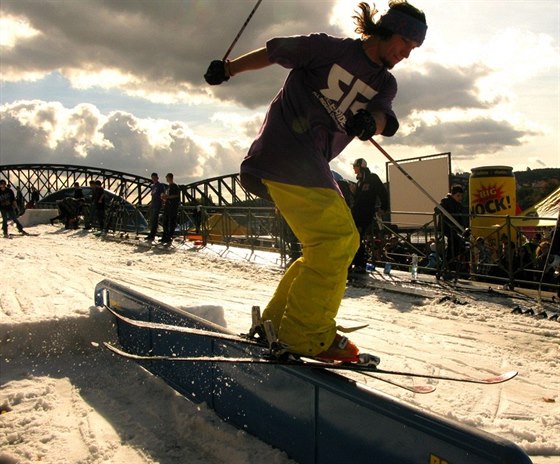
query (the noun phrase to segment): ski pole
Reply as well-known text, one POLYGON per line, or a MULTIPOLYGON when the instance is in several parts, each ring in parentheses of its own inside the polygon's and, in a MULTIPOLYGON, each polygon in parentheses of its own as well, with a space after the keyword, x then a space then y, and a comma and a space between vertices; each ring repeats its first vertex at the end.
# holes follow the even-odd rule
POLYGON ((233 48, 239 39, 252 17, 262 1, 263 0, 258 0, 244 23, 241 28, 223 57, 222 61, 225 61, 227 59, 233 48))
POLYGON ((421 186, 399 163, 372 138, 368 139, 391 163, 407 178, 429 199, 433 202, 441 213, 449 219, 452 224, 460 230, 462 234, 465 232, 465 228, 460 224, 457 221, 447 210, 440 205, 440 203, 433 198, 428 191, 421 186))

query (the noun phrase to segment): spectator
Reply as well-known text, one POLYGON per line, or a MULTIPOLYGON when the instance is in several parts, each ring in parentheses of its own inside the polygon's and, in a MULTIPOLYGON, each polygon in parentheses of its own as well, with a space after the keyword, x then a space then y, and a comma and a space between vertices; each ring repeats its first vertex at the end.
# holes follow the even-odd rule
POLYGON ((88 212, 87 217, 88 218, 84 217, 84 229, 87 230, 91 229, 91 228, 96 216, 96 205, 93 199, 95 195, 96 191, 96 184, 94 180, 90 180, 89 184, 91 191, 91 196, 89 199, 89 208, 88 212))
POLYGON ((524 242, 519 248, 519 261, 520 269, 515 272, 523 280, 537 280, 537 274, 535 273, 536 249, 540 240, 540 234, 535 234, 529 239, 523 236, 524 242))
POLYGON ((50 220, 51 225, 54 225, 55 221, 60 220, 64 223, 66 229, 78 229, 78 218, 81 206, 81 202, 73 197, 67 197, 67 198, 57 201, 58 215, 50 220))
POLYGON ((74 182, 74 192, 73 197, 78 203, 78 208, 76 216, 76 223, 74 228, 77 228, 80 213, 81 215, 85 201, 85 197, 82 188, 78 182, 74 182))
POLYGON ((154 171, 151 175, 152 184, 151 189, 151 197, 149 218, 150 230, 149 234, 147 235, 146 240, 151 241, 155 239, 159 222, 159 217, 163 201, 162 196, 165 192, 165 185, 159 182, 159 175, 154 171))
POLYGON ((21 216, 24 213, 25 209, 25 201, 21 190, 19 186, 17 187, 16 188, 16 202, 18 210, 18 214, 21 216))
MULTIPOLYGON (((559 217, 556 224, 551 236, 551 241, 550 256, 548 262, 547 269, 554 269, 553 280, 556 285, 560 285, 560 229, 559 231, 560 223, 560 212, 559 217)), ((560 286, 558 286, 556 294, 560 298, 560 286)))
POLYGON ((378 217, 388 210, 388 197, 384 186, 379 177, 367 168, 367 163, 363 158, 359 158, 353 163, 353 167, 356 174, 357 183, 355 187, 353 205, 351 209, 353 219, 358 231, 360 235, 360 244, 357 252, 354 257, 350 270, 352 273, 365 273, 367 260, 366 242, 365 244, 367 233, 372 229, 374 217, 378 217))
POLYGON ((429 269, 437 269, 440 267, 441 263, 441 259, 437 251, 437 247, 436 243, 432 241, 429 245, 429 247, 430 253, 428 254, 426 266, 429 269))
POLYGON ((82 189, 79 183, 75 181, 74 185, 74 189, 73 198, 79 201, 83 201, 84 199, 84 194, 82 189))
POLYGON ((519 256, 516 245, 512 240, 511 242, 506 234, 502 234, 500 238, 500 242, 499 255, 498 262, 504 276, 510 276, 510 271, 513 272, 517 270, 519 266, 519 256))
POLYGON ((178 185, 174 183, 174 177, 172 173, 168 173, 166 176, 166 181, 168 182, 168 186, 165 192, 161 196, 164 203, 163 210, 163 234, 160 242, 166 245, 171 245, 177 222, 177 217, 180 200, 180 189, 178 185))
POLYGON ((99 233, 101 234, 105 233, 105 216, 106 198, 104 189, 101 181, 97 179, 94 183, 95 187, 92 197, 92 203, 94 206, 95 216, 97 220, 99 233))
POLYGON ((198 204, 197 204, 192 214, 193 214, 193 220, 195 227, 195 231, 196 235, 201 233, 202 219, 202 205, 198 204))
POLYGON ((342 194, 347 205, 351 208, 353 203, 353 197, 355 189, 355 183, 344 179, 341 175, 334 171, 331 171, 336 182, 342 194))
POLYGON ((559 230, 560 222, 560 215, 559 218, 551 235, 550 256, 548 260, 548 267, 554 269, 557 274, 560 270, 560 234, 559 230))
MULTIPOLYGON (((463 230, 460 230, 450 219, 437 208, 435 209, 438 222, 437 227, 447 239, 446 258, 448 267, 452 263, 457 263, 465 251, 465 240, 462 234, 463 230)), ((462 204, 464 191, 462 186, 458 185, 453 185, 449 194, 440 201, 440 206, 448 212, 451 216, 464 230, 467 225, 465 218, 465 210, 462 204)))
POLYGON ((384 254, 387 261, 394 263, 405 264, 408 260, 408 252, 407 248, 399 239, 397 235, 392 235, 389 239, 384 248, 384 254))
POLYGON ((9 238, 8 229, 8 223, 11 219, 19 231, 22 235, 28 235, 17 218, 18 212, 16 198, 14 192, 8 186, 6 180, 2 179, 0 181, 0 210, 2 217, 2 229, 4 238, 9 238))
POLYGON ((478 237, 475 242, 475 254, 476 264, 475 268, 477 274, 484 275, 488 275, 492 264, 492 254, 490 248, 486 244, 484 237, 478 237))
POLYGON ((40 198, 40 195, 38 190, 33 186, 31 189, 30 200, 27 205, 27 208, 31 209, 36 208, 36 205, 40 198))

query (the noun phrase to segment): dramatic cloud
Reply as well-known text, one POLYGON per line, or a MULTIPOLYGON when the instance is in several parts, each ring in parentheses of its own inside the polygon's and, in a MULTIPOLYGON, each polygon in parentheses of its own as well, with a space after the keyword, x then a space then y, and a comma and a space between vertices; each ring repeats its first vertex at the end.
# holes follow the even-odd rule
POLYGON ((36 101, 28 101, 0 107, 0 133, 2 140, 0 164, 15 164, 26 162, 65 164, 75 164, 96 167, 104 167, 145 176, 154 170, 162 172, 173 171, 178 181, 184 183, 228 173, 237 172, 239 162, 246 147, 217 145, 210 150, 205 150, 194 141, 187 126, 183 123, 160 120, 144 120, 127 113, 117 112, 104 116, 92 105, 80 105, 70 110, 59 104, 36 101))
MULTIPOLYGON (((0 7, 0 47, 2 67, 1 163, 38 161, 103 166, 144 175, 154 170, 175 172, 182 182, 236 172, 264 117, 264 110, 281 86, 288 72, 277 66, 236 77, 223 86, 208 87, 202 77, 211 59, 221 59, 255 5, 255 0, 102 0, 72 1, 2 0, 0 7)), ((552 159, 558 146, 558 1, 518 2, 513 9, 510 2, 498 0, 473 7, 472 2, 460 1, 450 9, 435 0, 424 0, 418 4, 427 12, 429 30, 425 44, 393 70, 400 88, 394 106, 402 127, 395 137, 382 142, 410 152, 452 151, 454 157, 474 160, 477 154, 502 154, 506 149, 508 157, 552 159)), ((354 37, 351 17, 358 2, 281 0, 262 2, 231 53, 231 58, 263 46, 270 37, 317 32, 354 37)), ((342 156, 351 158, 364 147, 355 141, 342 156)), ((376 2, 385 11, 388 2, 376 2)))
POLYGON ((481 100, 477 86, 477 82, 491 72, 488 68, 480 65, 473 65, 469 67, 448 67, 438 64, 429 63, 424 66, 422 72, 416 71, 410 66, 404 71, 396 70, 399 88, 395 106, 398 113, 407 116, 414 111, 436 111, 454 108, 465 109, 478 109, 489 108, 490 104, 481 100))
MULTIPOLYGON (((2 66, 5 81, 50 74, 55 69, 79 87, 96 86, 117 87, 131 94, 159 100, 191 101, 210 92, 202 78, 210 60, 222 58, 253 7, 253 2, 167 0, 163 3, 150 0, 119 1, 115 2, 99 0, 71 1, 2 0, 2 14, 5 19, 25 25, 29 33, 12 40, 2 51, 2 66)), ((279 2, 263 2, 236 45, 233 56, 265 45, 266 39, 279 34, 288 35, 313 31, 337 32, 336 28, 328 24, 330 10, 335 1, 309 2, 283 1, 279 2)), ((242 84, 233 82, 226 87, 211 89, 219 98, 236 100, 252 107, 267 103, 281 85, 283 77, 277 72, 264 71, 265 75, 247 77, 242 84)))
POLYGON ((436 124, 419 124, 411 134, 399 138, 398 143, 403 145, 414 146, 432 145, 442 152, 446 151, 445 147, 453 146, 453 156, 458 158, 473 157, 481 153, 488 154, 496 153, 506 147, 518 146, 522 144, 523 137, 536 134, 526 131, 519 131, 506 121, 497 121, 487 118, 478 118, 471 121, 462 121, 440 122, 436 124))

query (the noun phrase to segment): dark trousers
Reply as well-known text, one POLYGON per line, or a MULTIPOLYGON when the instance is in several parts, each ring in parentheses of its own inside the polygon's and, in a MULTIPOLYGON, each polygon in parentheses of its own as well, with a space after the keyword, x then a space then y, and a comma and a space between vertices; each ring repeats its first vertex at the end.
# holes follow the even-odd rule
POLYGON ((367 232, 373 220, 373 218, 365 221, 359 221, 355 219, 355 223, 357 228, 360 235, 360 244, 352 263, 355 266, 365 268, 367 263, 368 255, 365 243, 367 232))
POLYGON ((17 228, 19 232, 23 232, 23 228, 21 224, 18 220, 14 210, 12 209, 2 209, 1 211, 3 223, 2 224, 3 235, 8 235, 8 221, 11 220, 15 223, 17 228))
POLYGON ((161 206, 151 206, 150 209, 149 221, 150 225, 150 231, 148 237, 149 238, 154 239, 157 234, 158 223, 159 219, 159 215, 161 208, 161 206))
POLYGON ((460 236, 454 231, 450 231, 446 236, 448 240, 446 254, 448 264, 458 259, 464 253, 465 249, 464 239, 460 236))
POLYGON ((163 229, 162 242, 171 242, 172 240, 177 223, 177 216, 178 210, 174 208, 170 209, 164 208, 163 218, 162 219, 163 225, 163 229))
POLYGON ((98 224, 99 230, 104 230, 105 214, 105 209, 103 206, 97 205, 96 209, 95 207, 95 212, 98 224))

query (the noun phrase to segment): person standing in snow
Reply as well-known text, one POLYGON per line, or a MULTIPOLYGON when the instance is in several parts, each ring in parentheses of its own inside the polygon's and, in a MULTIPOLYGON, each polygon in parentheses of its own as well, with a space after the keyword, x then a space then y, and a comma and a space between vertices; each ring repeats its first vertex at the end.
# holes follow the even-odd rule
POLYGON ((163 224, 163 233, 160 240, 163 245, 171 245, 176 226, 177 226, 177 218, 180 201, 180 188, 174 181, 174 177, 172 173, 168 173, 166 176, 166 180, 168 184, 166 191, 160 196, 164 203, 163 210, 163 216, 162 220, 163 224))
POLYGON ((388 210, 388 196, 386 190, 378 175, 371 172, 367 166, 367 161, 361 157, 354 161, 353 166, 356 176, 357 182, 355 186, 353 205, 351 209, 353 219, 360 234, 360 246, 352 262, 352 268, 348 271, 359 274, 366 272, 367 254, 365 241, 367 232, 372 226, 373 220, 377 215, 381 215, 388 210))
POLYGON ((20 186, 16 187, 16 192, 15 194, 18 213, 20 216, 24 213, 25 209, 25 201, 20 186))
POLYGON ((23 235, 28 235, 17 218, 17 204, 15 194, 8 186, 6 180, 2 179, 0 181, 0 210, 2 217, 2 229, 4 238, 9 238, 8 229, 8 223, 11 219, 16 226, 19 232, 23 235))
POLYGON ((92 194, 92 206, 94 207, 95 215, 98 225, 98 230, 101 234, 105 232, 105 212, 106 204, 105 191, 102 184, 101 180, 97 180, 93 183, 95 187, 92 194))
POLYGON ((30 209, 35 208, 37 204, 40 199, 40 195, 39 192, 35 186, 31 187, 30 200, 26 207, 26 208, 30 209))
POLYGON ((359 246, 359 233, 328 165, 356 137, 364 142, 375 135, 394 136, 399 125, 391 105, 397 91, 396 80, 389 70, 423 43, 427 29, 425 14, 405 1, 390 1, 388 12, 375 21, 376 9, 363 2, 359 4, 354 18, 359 39, 333 37, 323 33, 300 36, 272 38, 265 46, 230 61, 214 60, 204 76, 209 85, 219 85, 244 72, 264 68, 276 63, 290 71, 283 87, 271 103, 264 122, 240 169, 241 182, 247 190, 263 198, 272 199, 302 245, 303 255, 289 267, 263 313, 263 319, 272 321, 279 340, 289 351, 331 360, 357 361, 359 351, 356 345, 337 333, 335 318, 345 290, 347 270, 359 246))
MULTIPOLYGON (((465 240, 462 235, 462 231, 445 216, 441 212, 437 207, 435 210, 438 220, 441 221, 438 227, 443 233, 447 240, 446 256, 447 266, 454 262, 457 266, 457 259, 465 252, 465 240)), ((452 186, 450 192, 440 202, 440 206, 451 215, 456 222, 464 228, 467 226, 465 219, 465 209, 462 204, 464 190, 462 186, 457 184, 452 186)))
POLYGON ((154 172, 151 175, 152 184, 151 187, 151 197, 149 219, 150 227, 150 231, 145 240, 152 241, 155 239, 159 222, 159 215, 161 210, 162 204, 162 200, 161 196, 165 193, 165 185, 159 182, 159 178, 158 173, 154 172))

